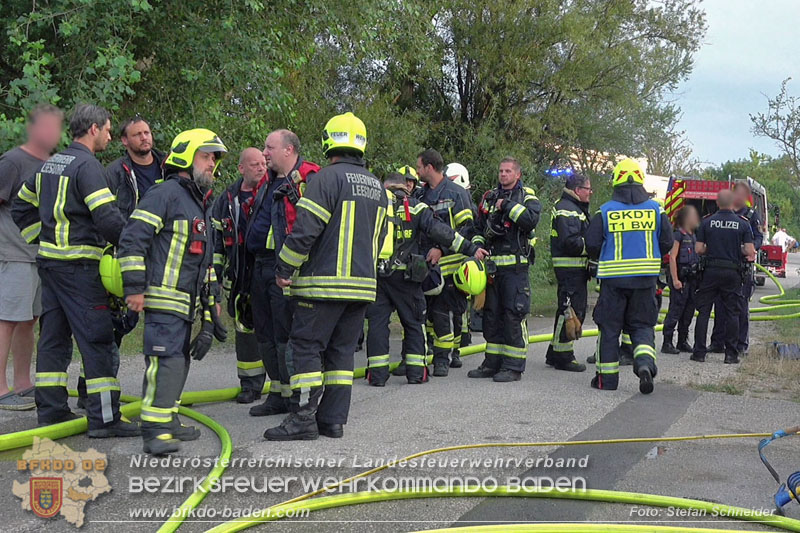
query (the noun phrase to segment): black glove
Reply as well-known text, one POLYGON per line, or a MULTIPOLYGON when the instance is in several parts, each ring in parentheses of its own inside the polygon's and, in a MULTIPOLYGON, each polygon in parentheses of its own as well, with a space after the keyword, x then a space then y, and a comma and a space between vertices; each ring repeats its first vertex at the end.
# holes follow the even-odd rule
POLYGON ((589 260, 587 267, 588 273, 590 278, 597 278, 598 270, 598 263, 597 261, 589 260))
POLYGON ((216 305, 212 305, 210 308, 210 312, 213 325, 213 334, 216 339, 220 342, 225 342, 227 338, 227 330, 221 320, 217 311, 216 305))
POLYGON ((190 346, 190 354, 192 358, 198 361, 203 359, 210 349, 213 341, 213 329, 214 331, 213 323, 204 320, 203 327, 201 330, 192 342, 190 346))

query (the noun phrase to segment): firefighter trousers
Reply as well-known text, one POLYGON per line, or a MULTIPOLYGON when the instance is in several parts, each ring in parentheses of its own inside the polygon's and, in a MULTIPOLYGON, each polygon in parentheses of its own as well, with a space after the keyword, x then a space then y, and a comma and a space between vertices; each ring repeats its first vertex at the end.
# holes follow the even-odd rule
POLYGON ((315 300, 299 299, 294 302, 294 314, 288 349, 291 353, 294 372, 290 378, 291 391, 290 410, 310 415, 315 413, 319 422, 330 424, 343 424, 347 422, 351 399, 355 350, 360 332, 362 328, 368 303, 336 300, 315 300))
POLYGON ((741 295, 741 277, 737 269, 707 268, 704 273, 695 297, 698 313, 695 329, 693 357, 703 359, 707 352, 707 332, 712 307, 718 299, 722 301, 716 308, 718 313, 715 318, 725 329, 725 334, 721 342, 724 346, 726 356, 734 357, 738 354, 740 337, 739 326, 739 315, 741 295), (724 309, 724 319, 718 314, 724 309))
MULTIPOLYGON (((270 381, 269 393, 266 402, 271 405, 283 405, 285 397, 288 393, 289 374, 286 366, 285 347, 285 341, 283 345, 283 357, 279 353, 275 329, 276 315, 290 312, 281 288, 275 283, 275 257, 273 253, 269 253, 256 258, 252 276, 251 293, 251 301, 253 313, 254 329, 262 362, 270 381)), ((288 338, 284 330, 283 339, 288 338)), ((289 316, 284 319, 289 320, 289 316)))
MULTIPOLYGON (((456 333, 453 328, 453 315, 463 315, 467 308, 467 300, 465 295, 454 286, 453 276, 447 276, 441 294, 427 298, 427 320, 430 322, 433 342, 433 365, 441 364, 448 365, 454 345, 456 333)), ((457 334, 461 334, 460 330, 457 334)))
POLYGON ((425 336, 424 323, 426 304, 421 284, 404 280, 404 271, 395 271, 390 276, 377 278, 376 301, 367 307, 366 316, 368 321, 367 348, 368 371, 367 376, 370 383, 385 382, 389 376, 390 345, 389 336, 389 324, 391 315, 395 310, 403 327, 403 349, 407 366, 406 375, 409 380, 425 380, 427 372, 425 361, 425 336))
POLYGON ((483 332, 486 343, 485 358, 481 366, 494 370, 508 370, 524 372, 526 364, 528 336, 526 318, 530 310, 530 290, 527 264, 510 267, 500 267, 487 284, 483 315, 483 332))
POLYGON ((657 372, 654 328, 657 322, 658 310, 656 295, 656 284, 646 288, 628 288, 612 283, 602 281, 599 299, 593 313, 593 318, 598 327, 596 374, 594 381, 599 389, 617 390, 619 373, 620 337, 624 329, 629 334, 634 358, 633 371, 637 376, 641 368, 648 368, 654 378, 657 372))
MULTIPOLYGON (((742 285, 738 295, 737 307, 738 311, 738 323, 737 348, 738 352, 745 352, 749 347, 749 303, 755 288, 753 277, 747 277, 742 285)), ((721 347, 725 346, 725 340, 727 333, 727 329, 728 313, 721 294, 718 294, 714 304, 715 319, 711 337, 711 346, 717 347, 721 347)))
POLYGON ((546 363, 556 367, 565 366, 575 360, 574 351, 574 342, 568 339, 566 331, 564 313, 567 308, 567 300, 583 324, 587 310, 587 284, 589 280, 588 272, 583 268, 565 272, 556 272, 558 284, 557 294, 558 302, 558 308, 555 316, 553 337, 546 353, 546 363))
POLYGON ((101 283, 97 261, 45 261, 39 261, 39 273, 42 284, 42 314, 40 318, 40 334, 38 342, 35 381, 36 387, 35 396, 39 424, 56 421, 69 413, 67 386, 67 370, 72 358, 72 338, 74 337, 82 356, 87 391, 86 408, 89 429, 99 429, 120 420, 119 405, 120 385, 116 375, 118 360, 107 294, 101 283))
POLYGON ((266 372, 262 359, 256 334, 237 331, 235 333, 235 348, 237 364, 237 374, 240 382, 240 386, 243 391, 250 390, 260 393, 262 390, 265 382, 266 372))
POLYGON ((677 329, 678 334, 677 338, 679 344, 687 341, 691 323, 694 317, 695 307, 695 293, 697 289, 697 284, 696 280, 692 278, 683 281, 683 287, 679 290, 670 285, 670 298, 668 311, 664 322, 663 333, 664 342, 672 343, 675 330, 677 329))
POLYGON ((141 414, 143 440, 150 440, 161 434, 169 434, 176 423, 180 397, 187 378, 190 365, 189 349, 192 323, 171 314, 146 311, 145 316, 145 326, 143 338, 143 350, 145 357, 145 371, 143 381, 142 403, 141 414))

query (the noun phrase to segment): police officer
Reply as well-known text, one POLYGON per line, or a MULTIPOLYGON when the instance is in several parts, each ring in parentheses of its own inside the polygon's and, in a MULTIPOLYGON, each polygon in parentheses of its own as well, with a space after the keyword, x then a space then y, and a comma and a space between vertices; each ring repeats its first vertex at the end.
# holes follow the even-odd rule
POLYGON ((182 425, 177 416, 179 401, 188 373, 191 358, 201 360, 211 347, 213 337, 224 342, 226 332, 219 319, 219 306, 214 302, 219 292, 213 265, 213 237, 210 196, 216 170, 227 149, 215 133, 206 129, 193 129, 177 134, 165 161, 167 180, 151 188, 143 197, 127 223, 120 239, 119 258, 127 304, 134 312, 146 311, 143 344, 145 367, 141 413, 144 452, 156 455, 173 453, 179 449, 179 441, 196 440, 200 434, 198 428, 182 425), (190 341, 196 307, 202 311, 202 328, 194 341, 190 341))
POLYGON ((291 395, 289 362, 286 350, 293 312, 293 305, 280 287, 276 284, 275 265, 283 243, 292 229, 296 216, 296 205, 302 195, 306 179, 321 167, 300 157, 300 141, 296 134, 286 129, 272 131, 265 140, 264 154, 268 169, 264 184, 259 188, 245 238, 248 252, 255 257, 251 285, 251 297, 255 329, 263 362, 270 380, 269 393, 264 402, 251 408, 249 412, 252 417, 288 413, 288 402, 291 395))
POLYGON ((695 231, 699 225, 699 216, 696 209, 692 206, 685 206, 678 211, 675 221, 677 228, 674 232, 674 243, 669 255, 669 272, 670 298, 668 312, 664 322, 663 335, 664 339, 661 352, 668 354, 677 354, 681 352, 692 352, 692 347, 688 342, 689 328, 693 319, 695 310, 694 294, 697 288, 697 277, 699 273, 699 257, 696 251, 696 238, 695 231), (677 347, 673 345, 673 337, 676 326, 678 330, 678 343, 677 347))
POLYGON ((717 295, 721 297, 726 313, 725 357, 723 361, 727 364, 735 364, 739 362, 739 319, 741 290, 747 270, 744 262, 754 260, 756 251, 753 242, 753 236, 748 219, 734 212, 734 193, 728 190, 723 190, 718 193, 717 203, 719 211, 703 220, 697 232, 696 250, 703 258, 703 273, 696 296, 698 315, 695 331, 695 343, 691 360, 704 363, 707 351, 706 344, 708 323, 712 306, 717 295))
POLYGON ((524 186, 521 180, 521 166, 515 158, 507 157, 501 161, 499 168, 498 187, 485 193, 478 207, 478 217, 474 226, 473 242, 487 248, 492 258, 487 263, 487 272, 494 278, 487 286, 483 314, 483 331, 486 342, 485 358, 481 365, 467 374, 471 378, 492 378, 496 382, 510 382, 520 380, 525 368, 528 340, 526 318, 530 310, 529 267, 533 259, 532 234, 539 221, 541 205, 533 190, 524 186))
POLYGON ((228 187, 215 202, 212 213, 214 227, 216 231, 214 242, 215 247, 214 262, 217 277, 227 289, 228 299, 227 309, 235 324, 235 346, 238 376, 241 390, 236 399, 238 403, 249 404, 261 398, 266 372, 253 328, 252 308, 249 300, 251 265, 246 256, 244 241, 247 224, 261 179, 266 173, 266 159, 260 149, 251 147, 241 151, 238 167, 241 177, 228 187))
MULTIPOLYGON (((752 192, 747 180, 738 180, 734 186, 734 198, 733 209, 736 214, 744 217, 748 220, 753 236, 753 243, 757 254, 763 243, 762 223, 757 212, 749 206, 752 192)), ((747 265, 747 270, 742 287, 739 303, 739 335, 737 343, 738 353, 745 354, 749 346, 749 302, 755 288, 753 271, 751 262, 747 265)), ((719 294, 715 303, 715 319, 711 339, 712 352, 721 353, 725 352, 725 342, 727 314, 725 307, 719 294)))
POLYGON ((106 242, 117 244, 124 222, 104 176, 104 169, 93 154, 105 150, 111 138, 109 113, 104 109, 93 105, 79 104, 69 121, 73 142, 67 149, 51 157, 38 172, 23 184, 12 207, 12 216, 28 242, 39 241, 38 262, 42 286, 42 312, 37 354, 35 395, 40 426, 76 419, 67 404, 67 369, 72 357, 72 336, 74 336, 82 355, 88 394, 86 405, 89 437, 136 436, 140 434, 139 426, 121 418, 119 407, 120 387, 114 357, 116 349, 107 294, 100 280, 99 265, 106 242))
POLYGON ((598 277, 601 281, 600 295, 592 316, 599 328, 597 372, 591 383, 592 387, 604 390, 616 390, 618 386, 620 335, 623 330, 628 332, 632 341, 634 360, 633 370, 640 380, 639 391, 647 395, 653 391, 653 379, 657 373, 654 331, 659 311, 656 299, 656 291, 662 256, 670 250, 673 244, 672 228, 668 218, 659 204, 650 198, 643 186, 645 175, 637 162, 627 158, 614 167, 612 184, 613 192, 611 201, 604 203, 591 221, 585 237, 586 246, 589 257, 598 261, 598 277))
POLYGON ((265 430, 267 440, 301 440, 316 439, 320 433, 331 438, 342 437, 350 406, 355 348, 368 304, 375 300, 376 284, 376 265, 388 200, 379 180, 365 169, 363 157, 367 136, 364 123, 350 112, 329 119, 323 131, 322 148, 330 164, 308 180, 304 196, 296 203, 297 213, 292 230, 281 247, 276 268, 276 281, 281 288, 290 287, 290 294, 296 302, 287 352, 293 366, 291 378, 291 413, 279 426, 265 430))
MULTIPOLYGON (((463 315, 467 308, 467 300, 465 295, 455 287, 452 276, 467 257, 460 253, 448 253, 439 246, 423 237, 422 248, 426 254, 427 261, 440 266, 445 285, 440 294, 428 298, 427 309, 433 340, 433 376, 444 377, 449 374, 449 367, 458 368, 462 366, 462 362, 457 355, 451 359, 455 336, 452 320, 452 315, 463 315)), ((444 162, 442 157, 436 150, 428 149, 418 155, 417 164, 417 173, 424 185, 419 188, 418 198, 432 209, 434 217, 447 224, 454 230, 463 234, 469 231, 474 217, 471 207, 471 200, 468 193, 464 188, 445 178, 443 174, 444 162)))
POLYGON ((556 313, 553 338, 548 348, 545 363, 559 370, 582 372, 586 370, 586 366, 575 359, 572 340, 568 338, 565 323, 565 311, 571 306, 580 322, 584 321, 587 307, 589 272, 584 237, 590 223, 589 202, 593 191, 589 178, 580 174, 572 174, 567 179, 560 199, 553 208, 551 219, 551 233, 550 244, 552 260, 558 285, 558 308, 556 313))
POLYGON ((428 266, 424 256, 420 254, 419 241, 422 234, 436 244, 458 253, 477 256, 480 260, 486 256, 486 251, 479 248, 454 231, 447 225, 435 219, 427 205, 409 197, 403 174, 393 172, 384 181, 384 186, 390 193, 390 203, 387 218, 387 232, 379 257, 376 301, 369 306, 366 314, 368 322, 367 348, 368 364, 367 378, 371 386, 384 386, 389 376, 389 323, 392 312, 397 311, 404 332, 403 343, 407 381, 412 384, 424 383, 428 380, 425 358, 425 299, 421 284, 428 275, 428 266))

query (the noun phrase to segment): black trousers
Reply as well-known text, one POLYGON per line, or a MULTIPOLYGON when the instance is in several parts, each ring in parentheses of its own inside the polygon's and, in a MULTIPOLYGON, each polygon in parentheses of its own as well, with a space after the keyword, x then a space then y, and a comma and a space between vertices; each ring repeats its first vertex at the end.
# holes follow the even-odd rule
POLYGON ((577 269, 560 269, 556 271, 558 286, 557 294, 558 302, 558 308, 555 316, 553 337, 546 353, 546 363, 555 366, 567 365, 575 359, 574 352, 574 342, 567 339, 564 318, 564 313, 567 307, 567 300, 569 300, 578 318, 583 322, 586 314, 588 297, 587 284, 589 280, 588 272, 583 268, 577 269))
POLYGON ((707 268, 699 284, 699 288, 695 296, 698 313, 695 329, 694 357, 704 358, 707 352, 707 332, 712 306, 719 297, 721 305, 717 307, 718 312, 724 308, 724 317, 721 321, 718 313, 715 320, 725 325, 725 334, 723 340, 726 356, 734 356, 738 354, 740 334, 739 329, 739 317, 742 288, 742 281, 738 270, 721 268, 707 268))
POLYGON ((39 423, 50 423, 68 414, 67 371, 72 355, 74 337, 82 356, 87 390, 86 407, 89 429, 99 429, 120 419, 119 406, 120 385, 116 375, 115 357, 117 352, 107 294, 100 281, 98 261, 85 262, 44 260, 39 262, 39 273, 42 284, 42 314, 40 318, 40 334, 38 342, 35 381, 36 386, 35 397, 39 423))
POLYGON ((599 329, 597 344, 596 382, 599 389, 617 390, 619 379, 620 336, 624 330, 630 336, 634 360, 633 371, 638 375, 640 368, 648 368, 654 377, 657 373, 654 328, 657 322, 658 312, 655 277, 652 286, 645 288, 629 288, 616 284, 614 280, 601 282, 600 296, 593 312, 593 318, 599 329))
POLYGON ((295 309, 288 349, 292 355, 294 371, 290 378, 291 391, 290 408, 292 412, 315 413, 319 422, 331 424, 346 424, 351 401, 355 349, 369 303, 332 300, 315 300, 297 299, 295 303, 295 309))
MULTIPOLYGON (((285 347, 288 336, 286 330, 275 333, 276 314, 288 313, 287 299, 283 294, 282 289, 275 283, 275 257, 273 253, 256 257, 251 280, 251 301, 253 313, 254 329, 262 362, 270 381, 269 395, 266 402, 280 404, 284 403, 284 397, 288 395, 289 373, 286 366, 285 347), (278 348, 278 335, 282 336, 283 341, 282 348, 284 356, 280 356, 278 348)), ((286 317, 287 321, 291 319, 286 317)))
POLYGON ((396 310, 403 328, 403 346, 407 368, 406 375, 408 379, 424 379, 427 372, 425 361, 425 336, 424 323, 426 307, 426 301, 420 284, 404 280, 404 271, 397 271, 386 277, 378 277, 376 301, 367 307, 366 316, 368 321, 367 348, 368 371, 367 376, 370 382, 385 382, 389 376, 390 345, 389 338, 389 325, 391 314, 396 310))
POLYGON ((468 307, 466 296, 455 287, 452 276, 446 276, 445 281, 445 286, 439 295, 427 297, 427 319, 430 323, 433 340, 433 364, 448 364, 450 354, 454 347, 455 335, 462 332, 455 332, 453 328, 453 317, 457 315, 462 316, 468 307))
POLYGON ((683 281, 683 287, 680 291, 670 284, 670 298, 668 311, 664 323, 663 332, 664 342, 672 342, 676 327, 678 332, 678 344, 688 340, 689 328, 694 317, 695 307, 695 294, 697 287, 697 283, 696 279, 692 278, 683 281))
MULTIPOLYGON (((744 353, 749 347, 749 303, 755 288, 753 277, 748 277, 742 284, 737 305, 738 311, 738 325, 737 350, 744 353)), ((728 316, 726 308, 721 299, 721 295, 717 295, 714 306, 715 318, 711 338, 711 346, 720 347, 725 345, 725 340, 728 316)))
POLYGON ((526 318, 530 310, 530 290, 527 264, 513 267, 500 267, 487 285, 483 314, 483 331, 486 342, 485 358, 482 366, 495 370, 505 369, 524 373, 526 364, 528 336, 526 318))
POLYGON ((191 360, 189 353, 192 323, 171 314, 147 311, 145 315, 145 326, 143 340, 143 350, 145 357, 141 415, 143 440, 150 440, 161 434, 170 433, 171 428, 178 424, 177 414, 180 399, 188 374, 191 360))
POLYGON ((240 381, 240 386, 242 390, 252 390, 260 393, 265 382, 266 372, 259 349, 259 345, 255 334, 235 331, 235 348, 237 364, 237 374, 240 381))

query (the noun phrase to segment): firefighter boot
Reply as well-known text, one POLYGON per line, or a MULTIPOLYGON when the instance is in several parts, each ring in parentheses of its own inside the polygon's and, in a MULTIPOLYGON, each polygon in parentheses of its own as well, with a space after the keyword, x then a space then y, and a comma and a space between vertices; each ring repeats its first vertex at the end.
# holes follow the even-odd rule
POLYGON ((493 378, 499 371, 481 365, 477 368, 469 371, 467 375, 469 378, 493 378))
POLYGON ((460 355, 458 350, 454 350, 451 355, 450 362, 449 364, 450 368, 461 368, 463 364, 461 360, 460 355))
POLYGON ((143 449, 144 453, 150 454, 155 456, 166 455, 177 452, 180 448, 179 440, 174 438, 170 433, 162 433, 149 439, 145 439, 143 443, 143 449))
POLYGON ((200 430, 194 426, 183 425, 180 420, 177 414, 174 414, 172 420, 170 427, 170 430, 173 437, 181 441, 192 441, 198 439, 201 434, 200 430))
POLYGON ((681 352, 688 353, 692 353, 693 349, 692 345, 689 344, 686 338, 685 338, 681 340, 679 339, 678 345, 675 347, 681 352))
POLYGON ((649 394, 653 392, 654 388, 653 378, 651 372, 649 368, 643 367, 638 370, 638 374, 640 382, 639 389, 642 394, 649 394))
POLYGON ((267 399, 262 403, 250 408, 249 412, 250 416, 258 417, 263 416, 268 416, 288 413, 288 410, 285 399, 276 394, 268 394, 267 399))
POLYGON ((397 376, 405 376, 406 374, 407 367, 406 366, 405 357, 396 368, 392 371, 392 375, 397 376))
POLYGON ((493 382, 512 382, 521 380, 522 373, 517 371, 506 369, 500 369, 493 377, 493 382))
POLYGON ((90 429, 86 432, 89 438, 131 437, 141 436, 141 430, 139 424, 131 421, 122 416, 118 421, 107 425, 101 428, 94 429, 90 429))
POLYGON ((665 339, 662 345, 661 349, 661 353, 668 354, 679 354, 680 350, 676 348, 673 344, 671 339, 669 340, 665 339))
POLYGON ((312 407, 307 405, 296 412, 290 414, 282 421, 280 425, 266 430, 264 434, 264 439, 272 441, 309 440, 316 440, 319 436, 319 431, 316 416, 317 406, 312 407))

